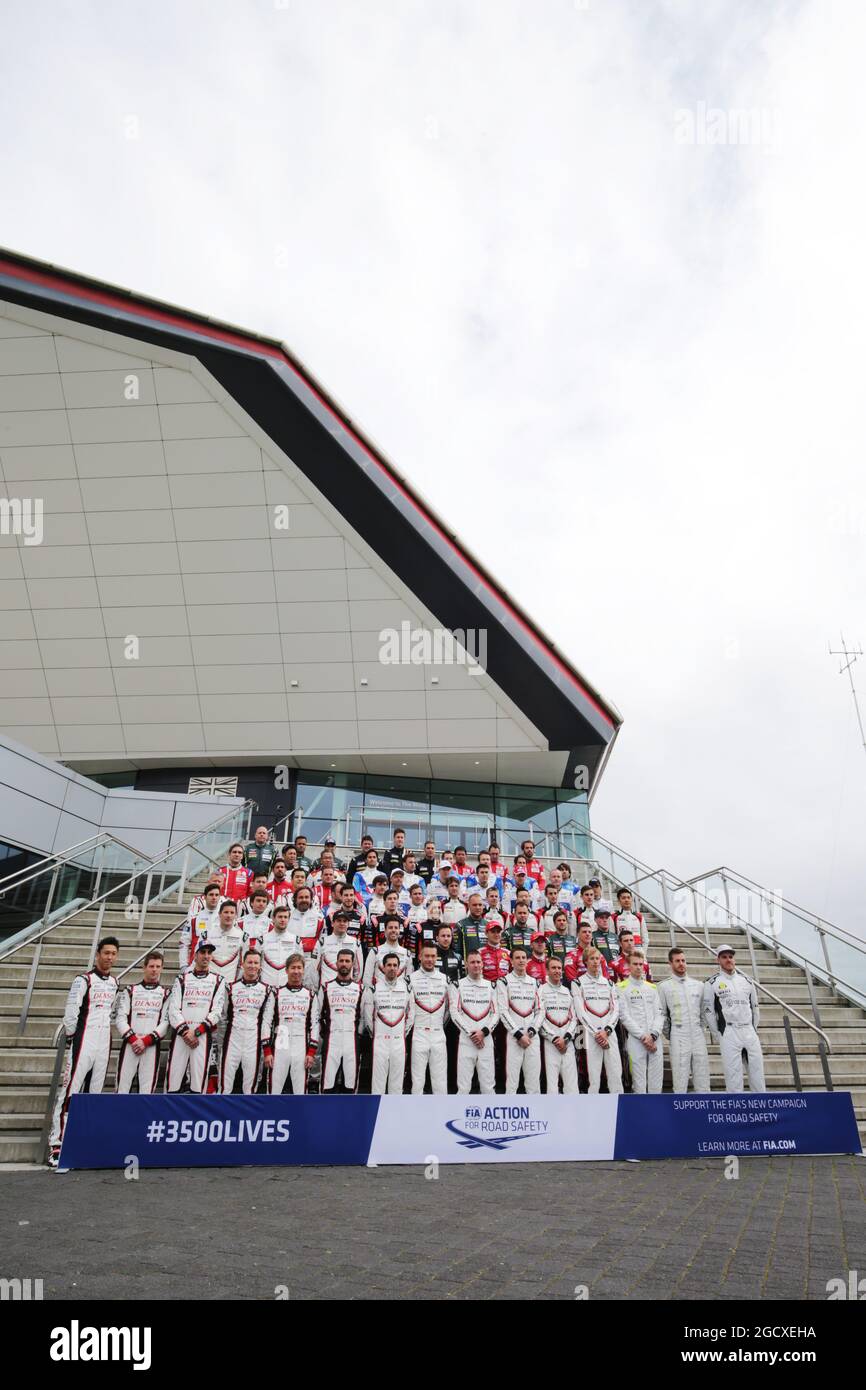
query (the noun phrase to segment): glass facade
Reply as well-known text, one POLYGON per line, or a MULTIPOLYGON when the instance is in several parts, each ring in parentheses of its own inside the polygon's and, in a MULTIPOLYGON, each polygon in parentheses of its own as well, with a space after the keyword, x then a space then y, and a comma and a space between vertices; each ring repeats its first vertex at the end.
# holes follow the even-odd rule
POLYGON ((504 854, 513 854, 523 839, 530 835, 544 854, 543 839, 550 836, 550 853, 557 853, 559 844, 571 854, 581 854, 590 818, 585 794, 559 788, 423 779, 404 779, 360 774, 309 772, 298 771, 293 804, 292 835, 303 832, 313 845, 331 834, 341 846, 358 846, 362 835, 369 832, 378 847, 390 843, 395 828, 404 828, 409 846, 419 848, 430 838, 441 852, 463 843, 471 855, 497 839, 504 854))

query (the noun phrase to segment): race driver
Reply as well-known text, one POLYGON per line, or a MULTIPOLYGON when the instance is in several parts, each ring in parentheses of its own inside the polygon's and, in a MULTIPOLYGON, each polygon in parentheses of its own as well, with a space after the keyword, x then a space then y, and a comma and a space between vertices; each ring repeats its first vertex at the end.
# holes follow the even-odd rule
POLYGON ((118 1093, 129 1093, 136 1078, 139 1094, 152 1094, 156 1089, 159 1068, 160 1042, 169 1029, 168 1008, 169 989, 161 983, 163 957, 160 951, 152 950, 144 957, 142 981, 124 986, 118 992, 115 1013, 115 1026, 122 1041, 117 1070, 116 1089, 118 1093))
POLYGON ((190 1091, 203 1094, 206 1088, 214 1033, 223 1014, 226 983, 220 974, 210 969, 210 962, 214 952, 213 944, 202 938, 198 945, 192 967, 176 977, 169 999, 169 1024, 173 1031, 166 1077, 166 1092, 179 1092, 188 1073, 190 1091))
POLYGON ((480 1094, 493 1094, 495 1090, 495 1076, 493 1032, 498 1021, 497 986, 483 976, 481 950, 470 947, 466 960, 467 975, 449 987, 449 1005, 451 1017, 459 1032, 456 1074, 457 1094, 469 1094, 477 1070, 480 1094))
POLYGON ((618 985, 620 1019, 627 1033, 626 1046, 630 1066, 633 1094, 657 1094, 661 1092, 663 1079, 662 1011, 656 986, 646 980, 643 972, 644 956, 642 948, 634 947, 629 961, 630 977, 618 985))
POLYGON ((448 981, 438 966, 438 950, 435 944, 424 942, 420 949, 420 967, 412 974, 410 983, 415 1005, 415 1017, 411 1053, 412 1095, 423 1094, 428 1067, 432 1094, 447 1094, 447 1054, 445 1024, 449 1016, 448 981))
POLYGON ((57 1094, 50 1137, 50 1166, 57 1166, 71 1096, 83 1090, 88 1081, 91 1094, 102 1091, 111 1045, 111 1024, 118 987, 117 979, 111 973, 119 952, 119 943, 116 937, 105 937, 98 944, 92 969, 75 977, 69 989, 63 1019, 67 1047, 63 1075, 57 1094))
POLYGON ((671 948, 668 953, 671 975, 658 986, 659 998, 663 1020, 663 1033, 669 1040, 673 1092, 687 1093, 691 1073, 694 1092, 707 1093, 710 1089, 709 1065, 702 1008, 703 996, 703 982, 688 976, 685 953, 679 948, 671 948))
POLYGON ((757 993, 754 983, 736 968, 734 947, 726 944, 720 946, 717 955, 720 970, 705 983, 703 994, 703 1014, 714 1040, 720 1043, 726 1090, 732 1093, 742 1093, 744 1089, 742 1053, 746 1051, 751 1092, 766 1091, 762 1050, 757 1032, 759 1013, 757 993))
POLYGON ((304 983, 306 964, 302 951, 297 950, 288 957, 285 969, 285 981, 275 989, 273 1020, 274 1028, 272 1041, 273 1065, 267 1072, 267 1087, 270 1094, 282 1094, 288 1078, 293 1095, 306 1093, 309 1074, 319 1045, 319 1004, 317 992, 304 983))
POLYGON ((539 987, 539 1001, 541 1014, 540 1025, 544 1059, 547 1094, 557 1094, 561 1083, 563 1094, 576 1094, 578 1090, 578 1077, 575 1047, 580 1035, 580 1028, 571 991, 563 982, 563 964, 560 957, 552 956, 548 963, 547 981, 539 987))
POLYGON ((342 1093, 354 1093, 357 1085, 358 1069, 358 1033, 360 1024, 363 987, 359 981, 352 978, 356 957, 350 947, 341 950, 336 959, 336 976, 323 985, 319 993, 320 1023, 324 1047, 322 1078, 322 1093, 335 1093, 338 1088, 338 1078, 342 1072, 342 1093))
POLYGON ((582 958, 584 973, 571 985, 577 1015, 583 1026, 590 1094, 599 1094, 602 1065, 604 1067, 609 1094, 622 1094, 622 1063, 615 1029, 619 1020, 619 1003, 616 986, 602 973, 602 957, 597 947, 589 945, 583 949, 582 958))
POLYGON ((193 898, 185 921, 180 929, 179 954, 179 968, 182 972, 192 964, 199 937, 208 927, 214 928, 218 925, 219 907, 222 897, 222 891, 218 882, 211 882, 205 888, 204 893, 193 898))
POLYGON ((228 854, 228 863, 219 869, 219 881, 222 895, 237 903, 247 898, 252 878, 252 871, 243 865, 244 847, 239 841, 230 846, 228 854))
POLYGON ((377 968, 370 986, 364 990, 363 1012, 365 1025, 373 1040, 371 1093, 375 1095, 402 1094, 406 1067, 407 1039, 414 1023, 414 1002, 400 955, 386 944, 378 948, 382 968, 377 968))
POLYGON ((243 956, 249 944, 247 934, 237 920, 236 904, 231 900, 226 898, 220 905, 216 927, 208 927, 200 934, 199 943, 206 942, 214 948, 209 967, 224 979, 226 983, 231 983, 239 975, 243 956))
POLYGON ((288 928, 290 911, 285 905, 273 909, 269 929, 260 945, 261 957, 261 978, 272 988, 280 988, 286 981, 286 964, 293 955, 302 950, 300 939, 288 928))
POLYGON ((538 1033, 541 1019, 538 982, 527 972, 527 952, 525 946, 515 946, 511 953, 513 971, 497 983, 499 1015, 506 1031, 506 1093, 516 1093, 522 1072, 526 1094, 540 1094, 540 1075, 541 1057, 538 1033))
POLYGON ((263 1063, 269 1070, 273 1063, 271 1036, 273 1029, 274 996, 269 986, 261 980, 261 956, 258 950, 251 948, 244 955, 241 977, 226 986, 225 1006, 226 1022, 220 1071, 220 1092, 225 1095, 233 1092, 237 1071, 241 1068, 243 1093, 249 1095, 257 1091, 263 1063))

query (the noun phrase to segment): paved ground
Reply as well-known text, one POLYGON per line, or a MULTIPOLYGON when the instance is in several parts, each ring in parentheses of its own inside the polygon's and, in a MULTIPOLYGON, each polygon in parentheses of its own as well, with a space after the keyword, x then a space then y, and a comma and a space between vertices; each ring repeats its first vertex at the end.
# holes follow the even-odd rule
POLYGON ((246 1299, 273 1299, 280 1285, 291 1299, 575 1299, 577 1286, 586 1285, 590 1299, 826 1299, 826 1280, 866 1271, 866 1160, 852 1157, 799 1159, 741 1159, 738 1180, 725 1179, 725 1162, 687 1161, 442 1167, 438 1180, 427 1180, 421 1168, 150 1170, 133 1182, 114 1172, 52 1174, 41 1170, 0 1172, 0 1278, 43 1278, 45 1299, 149 1298, 246 1299))

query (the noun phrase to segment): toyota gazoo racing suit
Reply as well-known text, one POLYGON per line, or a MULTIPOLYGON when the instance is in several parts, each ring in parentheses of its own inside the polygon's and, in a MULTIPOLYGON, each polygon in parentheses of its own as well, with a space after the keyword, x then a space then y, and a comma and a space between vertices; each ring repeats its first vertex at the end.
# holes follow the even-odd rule
POLYGON ((273 1066, 267 1077, 268 1091, 272 1094, 282 1094, 288 1076, 293 1094, 304 1094, 307 1089, 307 1071, 304 1059, 315 1057, 319 1042, 319 1001, 317 991, 306 986, 294 988, 284 982, 275 992, 274 1001, 273 1066))
POLYGON ((212 912, 208 909, 202 897, 196 897, 192 902, 186 919, 181 927, 179 945, 179 968, 182 972, 192 964, 199 938, 208 929, 219 929, 219 902, 212 912))
POLYGON ((75 977, 70 987, 63 1018, 67 1047, 64 1070, 55 1105, 50 1142, 53 1149, 61 1144, 71 1096, 83 1090, 89 1078, 88 1090, 94 1094, 102 1091, 111 1045, 111 1025, 118 987, 116 977, 91 970, 75 977))
POLYGON ((225 865, 220 868, 218 876, 223 897, 238 903, 248 897, 250 884, 253 876, 251 870, 242 865, 236 868, 225 865))
POLYGON ((198 974, 193 967, 177 977, 172 988, 169 1000, 169 1022, 173 1032, 166 1078, 166 1092, 178 1092, 188 1071, 190 1091, 204 1093, 207 1083, 213 1036, 224 1010, 226 984, 222 976, 210 970, 198 974), (199 1038, 198 1046, 191 1047, 183 1039, 190 1032, 199 1038))
POLYGON ((590 1094, 599 1093, 602 1066, 604 1066, 609 1094, 621 1094, 623 1090, 622 1077, 622 1065, 615 1027, 619 1020, 619 1002, 617 988, 601 972, 596 978, 585 971, 571 986, 578 1020, 583 1024, 590 1094), (606 1048, 597 1043, 595 1034, 603 1030, 610 1039, 606 1048))
POLYGON ((540 1094, 541 1049, 538 1034, 541 1016, 538 984, 532 976, 513 971, 497 984, 499 1015, 506 1031, 506 1093, 516 1093, 522 1070, 526 1094, 540 1094), (530 1038, 530 1045, 525 1048, 520 1043, 525 1034, 530 1038))
POLYGON ((626 1049, 630 1064, 633 1093, 640 1094, 659 1094, 662 1088, 663 1074, 662 1012, 657 987, 643 979, 636 981, 630 977, 618 985, 620 1017, 627 1034, 626 1049), (640 1040, 648 1035, 656 1041, 656 1051, 651 1053, 640 1040))
POLYGON ((541 1013, 540 1032, 542 1038, 547 1094, 558 1094, 561 1079, 563 1094, 576 1094, 578 1090, 578 1078, 575 1045, 580 1033, 580 1025, 577 1018, 573 996, 569 988, 564 984, 554 985, 549 981, 540 986, 539 999, 541 1013), (566 1045, 565 1051, 561 1053, 555 1045, 556 1039, 562 1039, 566 1045))
POLYGON ((742 1053, 745 1048, 748 1063, 749 1085, 752 1092, 766 1091, 762 1051, 756 1030, 759 1022, 759 1009, 755 986, 749 978, 736 969, 730 974, 721 970, 706 982, 703 993, 703 1014, 714 1040, 720 1043, 726 1090, 732 1093, 741 1093, 744 1089, 742 1053))
MULTIPOLYGON (((255 914, 251 910, 242 912, 236 920, 236 923, 246 935, 248 939, 248 945, 243 949, 261 949, 262 943, 271 926, 270 909, 266 909, 263 913, 255 914)), ((214 940, 213 935, 209 939, 214 940)))
POLYGON ((249 945, 248 936, 242 925, 236 920, 228 931, 224 931, 219 923, 213 928, 209 927, 201 933, 199 940, 213 945, 215 949, 211 957, 210 970, 224 979, 226 983, 230 983, 239 975, 243 957, 249 945))
POLYGON ((437 967, 430 971, 420 968, 412 974, 410 983, 415 1005, 415 1015, 411 1053, 412 1094, 423 1094, 428 1065, 432 1094, 447 1094, 447 1052, 445 1024, 449 1016, 448 980, 437 967))
POLYGON ((704 1093, 710 1091, 709 1063, 706 1042, 702 1007, 703 995, 703 982, 688 976, 672 975, 659 984, 658 990, 663 1022, 663 1035, 669 1037, 673 1092, 687 1093, 691 1071, 694 1091, 704 1093))
POLYGON ((325 920, 315 900, 313 904, 309 909, 302 911, 293 906, 289 914, 288 928, 301 942, 304 953, 308 955, 312 953, 325 927, 325 920))
POLYGON ((299 938, 287 927, 282 930, 277 930, 272 923, 267 933, 259 943, 261 955, 261 979, 272 988, 278 988, 286 983, 286 964, 291 955, 303 953, 303 949, 299 938))
POLYGON ((363 1008, 365 1026, 373 1038, 371 1093, 375 1095, 402 1094, 406 1063, 407 1037, 412 1028, 414 1020, 414 1001, 405 973, 391 981, 377 971, 375 978, 369 988, 365 988, 363 1008))
POLYGON ((342 1088, 344 1092, 354 1092, 357 1084, 358 1068, 358 1033, 360 1024, 363 987, 359 981, 332 979, 322 987, 319 995, 320 1011, 320 1024, 324 1045, 324 1054, 322 1074, 322 1092, 335 1090, 338 1075, 342 1066, 342 1088))
POLYGON ((139 1094, 150 1094, 156 1090, 159 1067, 160 1041, 169 1029, 168 1009, 169 989, 160 983, 153 984, 141 982, 123 987, 117 994, 115 1025, 122 1041, 118 1064, 116 1087, 118 1094, 131 1092, 133 1079, 137 1076, 139 1094), (145 1051, 139 1055, 134 1052, 130 1044, 137 1039, 145 1045, 145 1051))
POLYGON ((353 980, 360 981, 362 974, 362 949, 360 943, 346 933, 342 935, 332 933, 327 936, 323 934, 313 950, 311 959, 318 972, 319 983, 320 987, 335 979, 337 974, 337 957, 342 950, 348 952, 353 956, 352 975, 353 980))
POLYGON ((632 931, 634 938, 634 945, 645 946, 647 940, 643 914, 639 912, 620 910, 613 914, 612 919, 618 936, 624 931, 632 931))
POLYGON ((449 988, 449 1002, 451 1018, 459 1030, 457 1061, 457 1094, 469 1094, 476 1069, 481 1094, 493 1094, 495 1090, 495 1069, 493 1032, 498 1021, 497 985, 483 978, 474 980, 467 976, 449 988), (479 1048, 469 1035, 479 1031, 484 1035, 483 1046, 479 1048))
POLYGON ((397 978, 401 978, 405 975, 407 979, 412 969, 412 961, 408 949, 399 945, 392 946, 384 943, 370 950, 364 965, 363 982, 366 988, 370 988, 378 980, 384 978, 383 962, 387 955, 392 954, 396 955, 400 962, 397 978))
POLYGON ((261 980, 250 982, 240 977, 226 987, 226 1023, 220 1071, 220 1093, 232 1094, 238 1067, 242 1069, 242 1089, 244 1094, 252 1094, 256 1091, 260 1077, 263 1056, 272 1056, 271 1040, 274 1004, 273 990, 261 980))

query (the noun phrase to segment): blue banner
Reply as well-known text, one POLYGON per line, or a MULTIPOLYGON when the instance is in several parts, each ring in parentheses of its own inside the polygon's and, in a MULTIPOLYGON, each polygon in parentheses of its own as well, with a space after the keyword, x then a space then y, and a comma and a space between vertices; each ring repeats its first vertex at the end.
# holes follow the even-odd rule
POLYGON ((434 1157, 441 1163, 571 1161, 852 1153, 862 1150, 850 1092, 778 1093, 731 1095, 721 1092, 703 1095, 603 1096, 353 1096, 73 1095, 59 1165, 64 1168, 117 1168, 135 1161, 142 1167, 424 1164, 434 1157))
POLYGON ((133 1158, 143 1167, 184 1167, 256 1165, 366 1165, 379 1108, 379 1096, 302 1096, 204 1096, 183 1093, 170 1095, 74 1095, 71 1099, 61 1155, 62 1168, 110 1168, 127 1166, 133 1158))
POLYGON ((618 1108, 614 1152, 615 1159, 646 1159, 684 1157, 770 1156, 776 1154, 811 1154, 860 1153, 861 1145, 850 1092, 669 1094, 621 1097, 618 1108))

